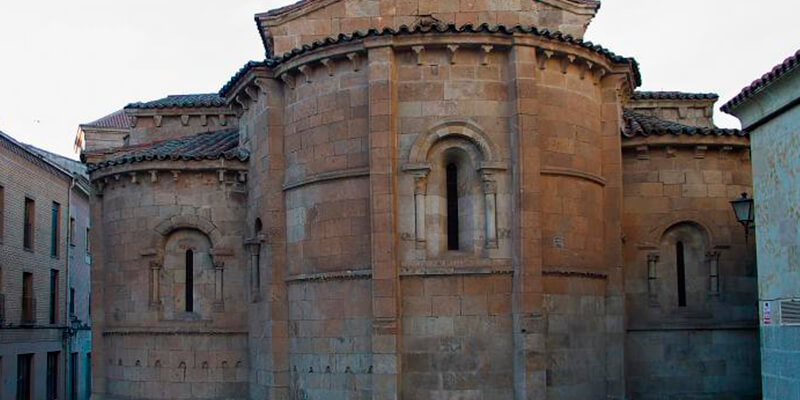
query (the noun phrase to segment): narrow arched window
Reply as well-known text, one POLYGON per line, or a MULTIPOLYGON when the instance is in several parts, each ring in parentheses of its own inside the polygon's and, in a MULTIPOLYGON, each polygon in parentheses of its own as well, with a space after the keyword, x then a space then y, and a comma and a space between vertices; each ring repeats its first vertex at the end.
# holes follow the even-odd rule
POLYGON ((683 242, 676 242, 676 262, 677 268, 678 302, 679 307, 686 307, 686 272, 685 263, 684 246, 683 242))
POLYGON ((193 282, 194 278, 193 269, 193 251, 190 249, 185 252, 185 274, 186 272, 185 281, 185 300, 186 312, 193 312, 193 282))
POLYGON ((254 233, 256 236, 260 234, 263 228, 260 218, 256 218, 254 225, 254 233))
POLYGON ((458 171, 455 163, 449 163, 446 168, 447 222, 447 232, 448 250, 459 250, 459 228, 458 191, 458 171))

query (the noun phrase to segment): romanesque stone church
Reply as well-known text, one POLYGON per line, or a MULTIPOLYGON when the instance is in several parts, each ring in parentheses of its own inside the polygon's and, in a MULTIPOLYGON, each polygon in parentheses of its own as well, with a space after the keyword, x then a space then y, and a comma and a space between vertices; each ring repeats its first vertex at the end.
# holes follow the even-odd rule
POLYGON ((246 64, 217 93, 176 95, 128 105, 124 110, 82 126, 79 137, 94 187, 92 216, 95 248, 92 280, 94 320, 93 399, 446 400, 757 399, 760 392, 753 242, 736 221, 728 202, 751 189, 749 137, 741 131, 716 128, 712 119, 716 94, 635 91, 642 81, 636 62, 582 38, 601 5, 593 0, 305 0, 254 16, 267 56, 246 64))

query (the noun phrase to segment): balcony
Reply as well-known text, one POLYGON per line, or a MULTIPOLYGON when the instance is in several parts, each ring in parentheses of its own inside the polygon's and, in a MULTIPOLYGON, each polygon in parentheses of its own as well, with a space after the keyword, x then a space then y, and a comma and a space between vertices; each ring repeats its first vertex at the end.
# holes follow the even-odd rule
POLYGON ((23 297, 22 302, 22 312, 21 325, 32 325, 36 323, 36 299, 32 297, 23 297))

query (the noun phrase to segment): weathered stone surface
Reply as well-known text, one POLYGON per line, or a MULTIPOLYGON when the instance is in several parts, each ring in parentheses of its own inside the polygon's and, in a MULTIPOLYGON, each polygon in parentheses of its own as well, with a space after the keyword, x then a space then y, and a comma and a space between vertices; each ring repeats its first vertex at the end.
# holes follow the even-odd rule
MULTIPOLYGON (((752 351, 751 336, 716 332, 731 323, 747 330, 750 290, 746 266, 739 262, 748 251, 735 235, 725 195, 746 186, 749 165, 739 160, 747 138, 699 138, 677 135, 662 137, 621 137, 620 111, 639 78, 630 61, 547 35, 467 30, 459 32, 400 33, 343 39, 338 44, 317 44, 282 60, 245 69, 225 88, 248 160, 230 160, 214 160, 163 162, 157 179, 134 184, 113 175, 156 164, 143 163, 99 169, 92 178, 107 185, 97 201, 108 252, 102 266, 106 291, 101 331, 138 329, 144 340, 125 353, 113 333, 97 341, 123 362, 100 368, 96 377, 107 384, 100 393, 111 399, 135 387, 144 399, 185 395, 186 382, 205 383, 188 389, 200 398, 343 399, 622 399, 645 388, 661 395, 673 394, 673 379, 650 384, 629 370, 640 365, 626 350, 641 343, 638 329, 654 329, 666 339, 658 354, 698 377, 688 388, 699 394, 715 390, 701 385, 716 379, 751 378, 744 364, 688 354, 666 326, 706 318, 709 334, 695 345, 704 352, 725 348, 707 340, 719 336, 752 351), (720 295, 708 294, 708 273, 699 266, 687 273, 691 315, 682 315, 664 293, 659 311, 649 309, 646 255, 680 233, 672 228, 683 221, 710 231, 705 235, 687 235, 688 260, 705 259, 706 252, 719 251, 725 274, 720 295), (180 313, 186 280, 176 250, 190 247, 224 261, 223 304, 217 304, 217 275, 196 275, 198 312, 180 313), (167 372, 141 374, 128 366, 143 352, 149 363, 156 351, 167 372), (158 294, 146 290, 155 275, 164 281, 158 294), (242 369, 214 369, 243 358, 242 369), (164 262, 153 276, 149 260, 164 262), (164 328, 179 333, 156 336, 164 328)), ((441 21, 537 23, 581 31, 593 14, 587 1, 411 1, 325 1, 301 3, 278 14, 258 15, 272 50, 279 52, 345 30, 441 21)), ((139 138, 180 135, 169 116, 156 125, 144 120, 139 138)), ((673 276, 664 273, 657 289, 666 292, 673 276)), ((652 371, 658 362, 648 358, 640 371, 652 371)), ((213 264, 205 260, 196 266, 207 273, 213 264)), ((731 398, 745 398, 742 391, 723 392, 731 398)))

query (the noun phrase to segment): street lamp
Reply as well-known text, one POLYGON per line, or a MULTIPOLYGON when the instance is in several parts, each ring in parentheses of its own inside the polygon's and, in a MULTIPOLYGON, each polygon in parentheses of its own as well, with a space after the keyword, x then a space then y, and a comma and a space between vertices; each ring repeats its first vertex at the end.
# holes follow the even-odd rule
POLYGON ((754 224, 754 202, 752 198, 748 198, 748 193, 742 193, 740 198, 730 202, 738 222, 742 224, 745 229, 745 233, 746 243, 749 236, 749 230, 754 224))

